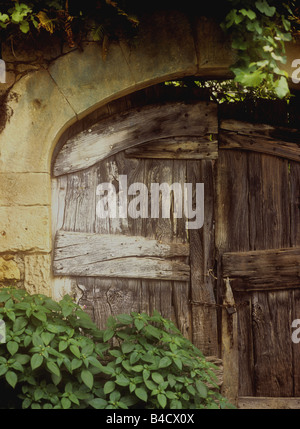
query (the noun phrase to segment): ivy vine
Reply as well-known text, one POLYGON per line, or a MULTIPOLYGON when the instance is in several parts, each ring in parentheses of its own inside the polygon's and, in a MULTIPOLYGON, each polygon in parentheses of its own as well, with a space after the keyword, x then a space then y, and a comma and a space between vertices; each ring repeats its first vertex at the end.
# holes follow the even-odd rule
MULTIPOLYGON (((295 0, 287 0, 283 2, 276 0, 224 0, 221 10, 217 4, 210 5, 211 9, 215 8, 221 16, 221 28, 232 39, 232 47, 235 51, 237 60, 232 67, 235 82, 247 88, 257 88, 271 98, 284 98, 289 96, 288 75, 282 68, 286 61, 285 44, 300 34, 300 10, 295 0)), ((50 34, 58 34, 65 38, 70 47, 76 47, 80 42, 81 35, 88 32, 102 45, 103 56, 105 60, 110 40, 129 34, 138 27, 140 21, 139 16, 142 10, 141 2, 129 0, 97 0, 86 2, 73 2, 66 0, 7 0, 0 3, 0 34, 1 40, 9 38, 13 40, 21 36, 37 36, 43 32, 50 34)), ((147 2, 142 6, 155 8, 152 3, 147 2)), ((199 7, 199 12, 205 15, 206 9, 199 7)))
POLYGON ((258 88, 262 91, 270 94, 270 98, 274 95, 279 98, 285 98, 289 93, 288 80, 288 75, 285 71, 281 69, 281 65, 286 63, 287 59, 285 53, 285 42, 291 42, 296 31, 300 21, 295 14, 298 12, 294 1, 284 3, 272 0, 227 0, 232 6, 221 25, 222 29, 232 37, 232 47, 237 53, 237 62, 231 67, 235 77, 234 81, 247 87, 258 88))

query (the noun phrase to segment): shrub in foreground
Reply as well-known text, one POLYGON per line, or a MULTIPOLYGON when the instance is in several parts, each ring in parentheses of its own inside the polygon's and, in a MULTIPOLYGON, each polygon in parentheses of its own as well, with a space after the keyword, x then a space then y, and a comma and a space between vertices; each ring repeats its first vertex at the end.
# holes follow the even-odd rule
POLYGON ((59 303, 42 294, 29 295, 26 291, 12 288, 0 289, 0 317, 5 323, 7 342, 0 344, 0 408, 64 409, 73 408, 174 408, 218 408, 231 407, 226 400, 220 395, 213 365, 207 362, 199 350, 181 334, 171 321, 164 319, 157 311, 151 316, 136 313, 124 314, 107 318, 107 329, 100 331, 86 312, 67 295, 59 303))

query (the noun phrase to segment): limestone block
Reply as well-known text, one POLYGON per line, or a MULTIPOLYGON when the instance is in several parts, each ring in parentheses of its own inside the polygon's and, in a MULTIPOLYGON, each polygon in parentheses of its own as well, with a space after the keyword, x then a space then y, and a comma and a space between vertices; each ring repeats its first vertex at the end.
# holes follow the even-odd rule
POLYGON ((139 31, 137 36, 133 43, 126 44, 122 41, 121 45, 135 80, 138 85, 153 84, 179 77, 196 74, 197 70, 197 58, 191 25, 186 15, 177 11, 161 11, 150 16, 145 16, 139 26, 139 31))
POLYGON ((46 251, 47 252, 51 251, 50 207, 46 206, 34 206, 26 207, 20 206, 8 207, 0 207, 0 252, 46 251))
POLYGON ((134 87, 135 83, 122 51, 118 43, 111 43, 106 60, 102 60, 102 49, 100 45, 94 42, 86 45, 83 52, 75 51, 69 53, 58 59, 50 66, 49 71, 52 77, 66 98, 79 116, 96 105, 102 104, 128 88, 129 87, 134 87))
POLYGON ((198 59, 198 74, 201 75, 211 77, 211 78, 220 76, 221 77, 231 76, 229 68, 235 61, 235 56, 234 52, 231 48, 231 41, 227 38, 217 22, 210 18, 204 17, 200 17, 196 19, 196 31, 195 42, 198 59))
POLYGON ((52 149, 61 132, 76 118, 75 113, 61 93, 53 80, 47 71, 43 70, 39 70, 28 74, 19 80, 13 87, 9 94, 7 109, 10 117, 0 135, 0 172, 49 172, 52 153, 52 149))
POLYGON ((20 280, 21 276, 20 275, 20 271, 17 264, 13 259, 13 257, 9 258, 10 257, 0 257, 0 282, 10 280, 20 280))
POLYGON ((51 254, 31 254, 29 255, 25 255, 24 262, 25 260, 25 277, 24 286, 28 293, 33 294, 40 293, 51 297, 51 254))
POLYGON ((50 204, 51 196, 51 184, 50 175, 46 173, 0 173, 0 206, 7 206, 9 205, 13 206, 18 205, 28 206, 35 205, 46 205, 50 204))

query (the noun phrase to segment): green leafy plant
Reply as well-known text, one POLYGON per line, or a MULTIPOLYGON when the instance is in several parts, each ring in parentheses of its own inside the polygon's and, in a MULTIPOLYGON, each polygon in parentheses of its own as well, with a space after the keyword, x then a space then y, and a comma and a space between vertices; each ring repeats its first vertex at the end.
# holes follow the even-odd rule
POLYGON ((259 88, 272 97, 282 98, 289 96, 288 75, 280 66, 286 63, 285 48, 285 43, 291 41, 293 32, 292 25, 294 18, 295 5, 293 1, 288 1, 284 3, 274 0, 226 0, 232 6, 221 25, 222 29, 231 36, 232 42, 232 48, 237 52, 237 61, 232 67, 236 82, 243 85, 244 87, 259 88))
POLYGON ((65 296, 60 302, 56 302, 46 296, 40 294, 30 295, 25 291, 11 288, 0 289, 0 318, 4 320, 6 327, 6 343, 0 345, 0 386, 7 384, 16 390, 16 394, 22 401, 22 408, 85 408, 89 406, 89 401, 96 398, 102 394, 101 385, 95 379, 96 375, 100 373, 102 366, 99 362, 103 351, 107 346, 101 342, 102 334, 93 323, 90 318, 69 296, 65 296))
MULTIPOLYGON (((6 324, 6 342, 0 345, 0 391, 7 390, 14 397, 8 407, 16 408, 49 409, 90 408, 102 409, 129 408, 221 408, 231 406, 220 394, 213 365, 207 361, 198 349, 182 335, 172 322, 163 318, 156 312, 151 316, 135 313, 119 315, 107 319, 107 329, 100 331, 92 321, 87 313, 67 295, 61 301, 57 302, 42 294, 30 295, 23 290, 12 288, 2 288, 0 292, 0 317, 6 324)), ((6 404, 2 402, 0 408, 7 408, 6 404)))
POLYGON ((106 399, 92 401, 91 405, 97 408, 125 408, 128 404, 132 406, 156 409, 221 408, 230 407, 229 403, 220 394, 215 373, 216 367, 207 361, 199 350, 187 339, 180 332, 171 321, 163 318, 158 312, 154 312, 153 316, 133 312, 129 314, 125 314, 109 318, 107 322, 108 326, 103 335, 104 342, 113 341, 113 346, 108 349, 107 354, 112 359, 103 370, 109 378, 103 386, 103 391, 106 395, 106 399))

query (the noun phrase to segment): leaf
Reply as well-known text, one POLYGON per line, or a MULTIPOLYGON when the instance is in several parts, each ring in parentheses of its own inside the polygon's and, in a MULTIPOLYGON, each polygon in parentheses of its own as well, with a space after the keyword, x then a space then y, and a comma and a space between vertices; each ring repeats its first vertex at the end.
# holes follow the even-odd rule
POLYGON ((177 396, 174 392, 170 391, 166 391, 166 393, 165 393, 168 399, 173 400, 173 399, 177 399, 177 396))
POLYGON ((167 399, 165 395, 163 394, 158 394, 157 397, 157 399, 159 403, 162 408, 165 408, 167 404, 167 399))
POLYGON ((74 393, 72 393, 69 395, 69 399, 74 403, 77 405, 80 405, 80 403, 78 399, 74 393))
POLYGON ((208 393, 207 388, 204 383, 203 383, 199 380, 197 380, 196 383, 196 387, 199 394, 201 398, 206 398, 208 393))
POLYGON ((116 317, 116 318, 121 324, 128 325, 132 323, 133 319, 131 315, 125 314, 121 314, 117 316, 116 317))
POLYGON ((10 370, 6 372, 5 377, 6 381, 10 384, 11 387, 15 388, 18 378, 17 374, 15 374, 12 370, 11 372, 10 370))
POLYGON ((123 353, 125 354, 129 353, 135 349, 135 344, 127 342, 124 342, 121 347, 123 353))
POLYGON ((145 325, 144 321, 139 319, 134 319, 134 324, 137 330, 140 331, 145 325))
POLYGON ((145 380, 144 382, 146 386, 148 389, 153 391, 153 390, 157 389, 157 383, 156 385, 153 381, 149 380, 145 380))
POLYGON ((289 89, 288 85, 287 80, 283 75, 276 83, 275 86, 275 91, 276 95, 280 98, 284 98, 285 96, 289 94, 289 89))
POLYGON ((116 377, 116 384, 121 385, 119 386, 124 386, 124 387, 129 385, 130 383, 129 379, 125 376, 122 374, 121 374, 116 377))
POLYGON ((24 339, 24 346, 27 347, 28 347, 32 340, 32 337, 29 335, 27 335, 24 339))
POLYGON ((140 399, 145 402, 147 402, 148 396, 147 392, 144 388, 140 387, 138 388, 136 388, 135 391, 134 390, 136 396, 140 399))
POLYGON ((6 345, 8 350, 11 355, 13 355, 18 351, 19 347, 18 343, 17 343, 14 341, 9 341, 6 345))
POLYGON ((39 312, 33 312, 33 316, 39 320, 43 322, 46 322, 47 321, 47 317, 45 313, 41 311, 37 311, 39 312))
POLYGON ((151 325, 147 325, 145 328, 145 332, 149 335, 150 335, 156 338, 156 339, 160 339, 162 335, 160 330, 155 327, 151 325))
POLYGON ((36 354, 33 354, 30 361, 32 370, 34 370, 40 366, 42 364, 43 360, 43 356, 38 353, 34 353, 36 354))
POLYGON ((33 344, 35 347, 44 346, 44 344, 40 336, 36 333, 35 332, 32 336, 32 340, 33 344))
POLYGON ((51 342, 54 337, 54 334, 52 333, 47 332, 43 332, 41 335, 41 337, 45 345, 47 345, 51 342))
POLYGON ((114 391, 115 387, 115 382, 111 381, 107 381, 105 384, 103 389, 105 394, 108 394, 114 391))
POLYGON ((172 360, 168 357, 166 356, 162 358, 159 362, 159 368, 165 368, 171 365, 172 364, 172 360))
POLYGON ((164 382, 164 378, 161 376, 162 375, 156 372, 153 372, 151 375, 151 376, 153 380, 154 381, 158 384, 160 384, 164 382))
POLYGON ((103 337, 103 341, 106 342, 110 340, 114 335, 115 331, 112 329, 108 329, 104 331, 103 337))
POLYGON ((27 364, 30 360, 30 356, 25 354, 16 354, 14 358, 21 364, 23 365, 27 364))
POLYGON ((24 370, 24 369, 20 362, 16 361, 12 363, 11 368, 12 368, 21 372, 25 371, 24 370))
POLYGON ((148 369, 144 369, 143 372, 143 379, 144 381, 148 380, 148 379, 150 376, 150 371, 148 369))
POLYGON ((94 383, 94 379, 93 375, 89 370, 85 369, 81 371, 81 376, 82 380, 86 386, 90 389, 92 389, 94 383))
POLYGON ((60 376, 55 375, 57 374, 51 373, 51 378, 53 382, 53 383, 56 387, 60 382, 62 378, 61 374, 60 376))
POLYGON ((250 20, 254 20, 256 18, 256 14, 253 10, 249 9, 248 10, 244 9, 241 9, 240 12, 241 13, 245 16, 247 16, 250 20))
POLYGON ((62 408, 65 409, 69 409, 71 406, 71 402, 68 398, 64 397, 61 400, 62 408))
POLYGON ((60 375, 60 370, 56 363, 52 361, 48 361, 46 364, 47 367, 51 373, 52 373, 58 377, 60 377, 61 373, 60 375))
POLYGON ((38 388, 34 390, 34 399, 35 401, 39 401, 43 396, 43 391, 39 388, 38 388))
POLYGON ((98 409, 104 409, 106 407, 107 403, 107 401, 101 398, 94 398, 88 402, 93 408, 98 409))
POLYGON ((82 357, 81 356, 80 350, 79 350, 78 346, 74 345, 70 345, 70 351, 78 358, 82 357))
POLYGON ((93 356, 90 356, 87 358, 90 363, 95 367, 101 370, 103 369, 103 366, 99 360, 98 362, 98 359, 93 356))
POLYGON ((5 365, 5 364, 1 364, 3 365, 0 365, 0 377, 5 374, 8 370, 8 366, 5 365))
POLYGON ((175 364, 178 368, 180 370, 182 370, 182 362, 180 358, 173 358, 173 360, 175 364))
POLYGON ((27 325, 28 321, 28 320, 23 317, 17 317, 13 325, 13 331, 16 332, 22 329, 27 325))
POLYGON ((255 5, 259 11, 269 17, 275 16, 274 15, 276 11, 276 8, 272 6, 272 7, 268 4, 266 0, 260 0, 255 2, 255 5))
POLYGON ((59 348, 58 346, 59 352, 60 352, 64 350, 68 347, 68 342, 63 340, 62 339, 59 343, 59 348))

